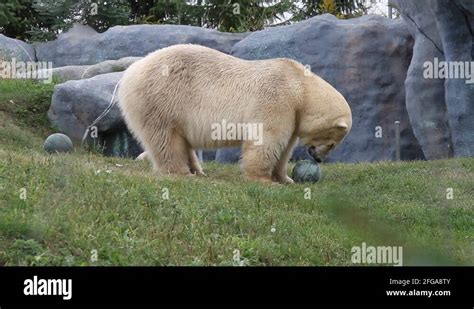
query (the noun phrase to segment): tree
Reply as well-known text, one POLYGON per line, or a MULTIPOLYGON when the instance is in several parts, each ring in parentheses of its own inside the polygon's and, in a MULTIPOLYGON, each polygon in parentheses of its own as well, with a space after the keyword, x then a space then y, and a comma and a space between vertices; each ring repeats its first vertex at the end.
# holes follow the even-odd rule
POLYGON ((104 1, 102 2, 98 1, 94 2, 90 0, 35 0, 32 7, 36 15, 35 22, 28 33, 36 40, 47 40, 55 38, 61 32, 69 29, 73 23, 81 23, 89 25, 97 31, 102 32, 115 25, 124 25, 129 24, 129 18, 130 6, 127 0, 104 1))
POLYGON ((363 0, 300 0, 296 6, 296 8, 293 12, 293 16, 290 20, 294 22, 304 20, 313 17, 317 15, 328 13, 332 14, 339 18, 343 19, 357 17, 367 13, 368 7, 363 0))
POLYGON ((3 0, 0 4, 0 32, 7 36, 21 39, 25 39, 25 33, 30 29, 31 25, 31 20, 35 18, 32 13, 31 1, 25 0, 3 0))
POLYGON ((329 13, 333 14, 340 18, 349 18, 359 16, 368 12, 363 0, 301 0, 297 1, 287 0, 267 0, 263 1, 251 0, 174 0, 148 1, 140 0, 131 8, 135 17, 139 11, 142 21, 154 23, 182 24, 205 27, 227 32, 239 32, 260 30, 264 27, 279 24, 286 24, 303 20, 320 14, 329 13), (285 14, 291 17, 285 18, 285 14))
POLYGON ((266 1, 244 0, 238 2, 218 1, 207 1, 207 6, 204 17, 206 27, 228 32, 235 32, 254 31, 259 30, 277 21, 282 21, 284 13, 289 11, 292 7, 292 1, 287 0, 279 1, 266 1))
POLYGON ((365 13, 367 8, 363 5, 361 0, 301 0, 297 1, 287 0, 187 0, 32 0, 3 0, 0 4, 0 32, 8 36, 28 40, 44 41, 56 38, 58 34, 69 29, 73 23, 81 23, 91 25, 97 32, 102 32, 115 25, 140 24, 144 23, 157 24, 176 24, 189 25, 209 28, 227 32, 240 32, 260 30, 265 27, 291 23, 306 19, 319 14, 330 13, 335 15, 339 18, 350 18, 365 13))
POLYGON ((292 1, 288 0, 278 1, 267 1, 245 0, 238 1, 220 0, 196 0, 192 1, 180 0, 173 1, 159 1, 153 6, 148 6, 149 12, 136 10, 136 8, 132 8, 134 19, 138 16, 143 22, 174 24, 182 24, 216 29, 227 32, 237 32, 258 30, 269 24, 274 20, 280 19, 285 12, 289 11, 292 5, 292 1))

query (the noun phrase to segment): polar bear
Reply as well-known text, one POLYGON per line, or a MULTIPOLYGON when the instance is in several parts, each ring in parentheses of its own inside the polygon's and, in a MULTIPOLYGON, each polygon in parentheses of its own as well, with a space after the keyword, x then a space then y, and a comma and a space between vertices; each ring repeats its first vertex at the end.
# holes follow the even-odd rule
POLYGON ((125 72, 121 80, 118 92, 119 105, 128 128, 141 144, 146 152, 140 158, 147 157, 152 161, 154 170, 161 174, 205 175, 194 150, 236 146, 242 145, 241 169, 246 179, 267 183, 276 182, 285 184, 294 182, 287 174, 287 163, 299 139, 309 147, 309 152, 319 162, 348 134, 352 125, 351 109, 342 95, 325 81, 294 60, 283 58, 248 61, 203 46, 188 44, 180 44, 161 49, 132 64, 125 72), (261 124, 261 144, 242 135, 238 138, 215 138, 214 128, 223 121, 235 124, 261 124))

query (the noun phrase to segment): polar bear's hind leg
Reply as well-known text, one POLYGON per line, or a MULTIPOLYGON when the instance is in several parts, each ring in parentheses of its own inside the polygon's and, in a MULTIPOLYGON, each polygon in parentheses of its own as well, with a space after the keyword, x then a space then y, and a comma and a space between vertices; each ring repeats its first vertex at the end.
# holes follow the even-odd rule
POLYGON ((191 173, 195 174, 198 176, 207 176, 203 171, 202 167, 196 154, 195 150, 190 147, 189 147, 188 151, 189 155, 189 160, 191 173))
POLYGON ((167 132, 165 131, 149 137, 144 141, 147 147, 147 155, 152 162, 155 170, 160 174, 169 174, 192 175, 190 167, 190 160, 188 148, 188 144, 185 139, 175 132, 171 131, 167 132))

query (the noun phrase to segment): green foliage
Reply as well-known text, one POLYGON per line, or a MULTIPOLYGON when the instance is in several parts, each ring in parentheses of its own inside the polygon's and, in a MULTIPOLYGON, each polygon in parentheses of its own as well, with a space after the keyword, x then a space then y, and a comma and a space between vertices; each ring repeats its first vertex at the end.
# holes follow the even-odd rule
POLYGON ((129 23, 129 4, 127 0, 104 1, 78 0, 35 0, 32 7, 36 15, 37 23, 33 24, 29 33, 34 40, 41 41, 54 39, 60 33, 69 29, 73 23, 81 23, 89 25, 97 31, 102 32, 115 25, 124 25, 129 23))
POLYGON ((35 14, 32 10, 32 1, 28 0, 3 0, 0 4, 0 33, 10 37, 25 39, 25 33, 32 27, 32 22, 35 18, 35 14))
POLYGON ((155 4, 149 5, 145 5, 136 12, 132 12, 135 22, 140 23, 142 22, 155 24, 160 23, 198 26, 205 11, 205 7, 201 5, 193 5, 188 2, 190 1, 180 0, 173 1, 159 1, 155 4))
POLYGON ((285 12, 290 12, 293 6, 293 2, 289 0, 277 1, 266 1, 244 0, 235 2, 219 0, 200 0, 194 1, 176 0, 174 1, 159 1, 155 4, 150 6, 149 1, 139 1, 137 5, 132 6, 132 15, 134 21, 152 23, 180 24, 197 26, 216 29, 227 32, 238 32, 259 30, 276 20, 280 20, 285 12), (142 2, 148 2, 147 5, 142 2))
POLYGON ((302 1, 298 1, 301 5, 296 7, 293 12, 293 15, 291 19, 294 22, 304 20, 314 16, 327 13, 332 14, 339 18, 343 19, 361 16, 361 15, 366 14, 369 7, 364 1, 356 0, 306 0, 302 1))
POLYGON ((73 23, 88 24, 98 32, 102 32, 115 25, 141 24, 145 23, 156 24, 174 24, 189 25, 216 29, 227 32, 242 32, 259 30, 267 26, 286 24, 306 19, 319 14, 330 13, 340 18, 350 18, 365 13, 367 8, 357 0, 304 0, 294 1, 288 0, 268 1, 246 0, 237 1, 219 0, 47 0, 5 0, 0 5, 0 32, 8 36, 26 40, 41 41, 50 40, 56 38, 58 34, 69 29, 73 23))
POLYGON ((262 29, 266 26, 276 22, 280 22, 284 19, 283 14, 290 11, 294 6, 292 1, 280 1, 272 3, 266 1, 264 6, 261 1, 244 0, 246 1, 239 1, 238 6, 230 4, 222 4, 218 5, 214 4, 207 12, 207 21, 212 28, 216 28, 221 31, 241 32, 248 31, 254 31, 262 29))
POLYGON ((31 266, 40 265, 39 263, 42 255, 45 251, 39 243, 32 239, 25 240, 21 239, 16 239, 11 245, 8 249, 8 251, 4 253, 6 258, 10 260, 14 261, 15 265, 24 266, 31 266))

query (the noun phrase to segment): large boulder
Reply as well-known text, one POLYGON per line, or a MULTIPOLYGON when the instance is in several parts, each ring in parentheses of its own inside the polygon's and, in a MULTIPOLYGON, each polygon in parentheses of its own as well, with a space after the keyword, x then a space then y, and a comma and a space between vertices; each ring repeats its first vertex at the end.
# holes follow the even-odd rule
MULTIPOLYGON (((114 90, 123 73, 119 72, 100 75, 89 79, 77 80, 69 81, 59 85, 55 86, 51 105, 48 114, 51 123, 61 131, 76 140, 81 140, 87 128, 108 106, 112 98, 114 90)), ((103 148, 105 154, 117 156, 137 156, 141 151, 141 149, 136 141, 132 138, 125 125, 122 119, 119 107, 116 104, 105 117, 97 123, 94 133, 89 132, 87 142, 103 148)), ((116 95, 113 101, 117 102, 116 95)))
POLYGON ((93 65, 89 66, 82 74, 81 79, 90 78, 99 75, 108 73, 119 72, 125 71, 128 67, 138 60, 142 59, 142 57, 127 57, 117 60, 109 60, 93 65))
POLYGON ((71 30, 60 35, 57 40, 36 45, 37 58, 41 61, 52 61, 55 67, 74 65, 87 65, 96 64, 108 60, 115 60, 127 57, 142 57, 153 51, 176 44, 185 43, 199 44, 219 50, 226 53, 230 52, 233 45, 245 37, 246 33, 225 33, 198 27, 177 25, 147 25, 115 26, 102 33, 98 33, 90 27, 76 24, 71 30))
MULTIPOLYGON (((340 20, 329 14, 325 14, 288 26, 274 27, 253 33, 235 45, 232 50, 232 55, 245 59, 264 59, 280 57, 292 58, 302 63, 331 84, 344 95, 352 109, 353 115, 353 126, 351 132, 340 146, 331 153, 327 161, 344 161, 348 162, 390 160, 395 158, 395 142, 394 121, 401 121, 401 149, 402 159, 421 159, 423 155, 419 145, 413 134, 405 106, 404 82, 411 57, 413 41, 403 21, 388 19, 380 16, 370 15, 347 20, 340 20), (381 136, 375 135, 381 131, 381 136)), ((298 156, 305 156, 303 150, 299 147, 298 156)))
MULTIPOLYGON (((89 65, 82 65, 78 66, 66 66, 54 68, 52 68, 51 72, 53 79, 61 82, 65 82, 71 80, 77 80, 82 79, 83 76, 87 69, 88 70, 91 66, 89 65)), ((41 74, 45 74, 42 71, 41 74)))
POLYGON ((0 34, 0 61, 11 61, 12 59, 16 59, 16 61, 29 62, 36 62, 35 50, 32 46, 22 41, 10 38, 0 34))
POLYGON ((425 156, 429 159, 447 158, 453 155, 458 156, 474 156, 474 89, 472 84, 468 84, 466 78, 445 78, 428 77, 424 75, 427 63, 431 63, 434 70, 440 70, 435 64, 443 62, 469 64, 473 61, 473 47, 474 3, 470 0, 420 0, 416 1, 406 0, 390 0, 391 5, 397 8, 415 40, 412 60, 408 71, 406 83, 406 102, 413 130, 423 149, 425 156))
POLYGON ((143 57, 127 57, 117 60, 109 60, 93 65, 78 65, 58 67, 52 69, 53 78, 59 79, 61 81, 66 82, 64 81, 86 79, 99 75, 116 72, 120 72, 124 71, 132 64, 143 57))
MULTIPOLYGON (((119 72, 100 75, 89 79, 69 81, 55 86, 53 94, 52 101, 48 114, 50 121, 64 133, 73 138, 82 138, 83 134, 86 129, 106 108, 109 104, 112 98, 112 94, 123 73, 119 72)), ((118 126, 122 123, 121 113, 119 108, 116 104, 107 115, 96 125, 100 132, 108 131, 118 126)), ((117 102, 117 96, 113 99, 117 102)))

